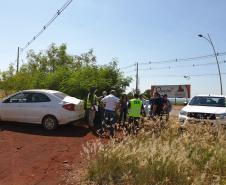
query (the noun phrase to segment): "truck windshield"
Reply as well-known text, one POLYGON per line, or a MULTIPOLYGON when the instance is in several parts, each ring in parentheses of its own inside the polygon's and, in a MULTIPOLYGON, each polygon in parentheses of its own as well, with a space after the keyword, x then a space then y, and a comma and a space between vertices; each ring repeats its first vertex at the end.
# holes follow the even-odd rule
POLYGON ((197 96, 195 97, 190 101, 189 105, 204 106, 220 107, 226 107, 226 102, 224 97, 218 97, 202 96, 197 96))

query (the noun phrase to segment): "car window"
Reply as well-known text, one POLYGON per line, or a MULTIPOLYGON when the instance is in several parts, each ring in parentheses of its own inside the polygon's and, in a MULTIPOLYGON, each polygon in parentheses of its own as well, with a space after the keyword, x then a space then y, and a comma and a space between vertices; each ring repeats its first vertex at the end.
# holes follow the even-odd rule
POLYGON ((6 103, 24 103, 31 102, 31 95, 33 94, 29 93, 19 93, 17 94, 13 96, 12 96, 3 102, 6 103))
POLYGON ((60 92, 56 92, 58 93, 53 93, 53 95, 54 95, 60 99, 62 100, 67 96, 69 96, 67 94, 60 92))
POLYGON ((12 96, 4 101, 3 103, 26 103, 43 102, 49 102, 51 101, 49 97, 46 95, 41 93, 25 92, 23 93, 19 93, 13 96, 12 96))
POLYGON ((221 97, 209 97, 211 96, 206 97, 202 97, 198 96, 199 97, 195 97, 190 101, 189 105, 205 106, 220 107, 226 107, 226 103, 225 98, 221 97))
POLYGON ((49 102, 50 100, 50 99, 47 95, 40 93, 34 93, 32 97, 32 102, 49 102))

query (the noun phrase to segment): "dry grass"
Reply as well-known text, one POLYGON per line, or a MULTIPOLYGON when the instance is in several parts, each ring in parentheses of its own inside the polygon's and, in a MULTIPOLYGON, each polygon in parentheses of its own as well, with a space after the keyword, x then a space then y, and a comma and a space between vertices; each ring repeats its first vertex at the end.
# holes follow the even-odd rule
POLYGON ((185 130, 180 129, 176 121, 172 121, 167 124, 159 122, 154 123, 152 122, 146 122, 143 129, 138 136, 130 136, 125 138, 119 142, 112 140, 107 144, 102 144, 101 142, 89 144, 85 146, 83 155, 88 159, 89 163, 88 168, 86 173, 86 177, 83 181, 84 184, 109 185, 151 185, 149 184, 158 185, 195 185, 226 184, 226 130, 220 127, 216 127, 206 124, 189 125, 185 130), (95 154, 95 158, 91 157, 95 154))

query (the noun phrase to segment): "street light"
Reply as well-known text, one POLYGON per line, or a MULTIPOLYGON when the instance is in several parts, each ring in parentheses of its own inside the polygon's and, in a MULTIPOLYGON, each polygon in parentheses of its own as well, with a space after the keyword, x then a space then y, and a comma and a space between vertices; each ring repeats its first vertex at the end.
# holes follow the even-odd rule
POLYGON ((223 95, 222 81, 220 68, 218 59, 216 51, 212 41, 209 34, 207 34, 208 38, 204 36, 201 34, 197 35, 202 38, 203 38, 209 42, 212 47, 213 51, 214 51, 214 55, 216 60, 218 69, 220 81, 221 95, 223 95))
POLYGON ((190 76, 186 75, 183 77, 188 80, 192 79, 191 78, 190 76))

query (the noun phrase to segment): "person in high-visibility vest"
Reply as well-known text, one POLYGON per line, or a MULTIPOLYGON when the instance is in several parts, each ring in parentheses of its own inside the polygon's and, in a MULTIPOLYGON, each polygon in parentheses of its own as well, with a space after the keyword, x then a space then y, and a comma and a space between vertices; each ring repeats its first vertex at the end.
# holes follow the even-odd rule
POLYGON ((95 94, 97 90, 96 87, 91 87, 89 93, 87 97, 86 104, 86 108, 88 116, 89 127, 92 128, 94 127, 94 120, 96 112, 98 108, 98 102, 96 94, 95 94))
POLYGON ((139 121, 142 115, 140 114, 144 113, 144 107, 142 102, 143 101, 139 99, 139 95, 138 94, 134 94, 134 98, 129 101, 128 108, 128 123, 127 128, 132 126, 131 124, 133 123, 136 128, 139 129, 139 121))

